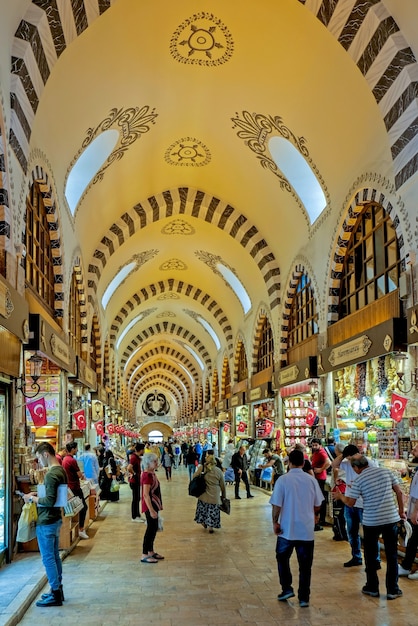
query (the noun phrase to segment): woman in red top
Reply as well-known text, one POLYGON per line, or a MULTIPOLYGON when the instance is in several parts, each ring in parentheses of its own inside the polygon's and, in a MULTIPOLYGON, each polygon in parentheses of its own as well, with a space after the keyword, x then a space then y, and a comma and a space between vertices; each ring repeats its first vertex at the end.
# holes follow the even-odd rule
POLYGON ((154 542, 156 534, 158 530, 158 512, 163 509, 161 495, 160 484, 155 472, 158 465, 158 458, 156 454, 149 453, 142 456, 141 488, 142 486, 142 512, 146 515, 147 527, 143 541, 143 550, 141 560, 142 563, 156 563, 160 560, 165 558, 154 551, 154 542))

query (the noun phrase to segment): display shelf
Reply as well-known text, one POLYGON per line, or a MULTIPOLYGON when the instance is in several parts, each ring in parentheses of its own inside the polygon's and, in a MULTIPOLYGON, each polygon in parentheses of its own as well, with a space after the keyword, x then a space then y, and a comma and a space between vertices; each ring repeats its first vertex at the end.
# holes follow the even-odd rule
POLYGON ((306 422, 308 411, 312 409, 317 412, 318 408, 316 404, 313 404, 312 399, 310 395, 301 395, 284 399, 284 443, 286 447, 292 446, 296 443, 308 444, 308 440, 312 435, 312 428, 306 422))
POLYGON ((77 512, 76 514, 71 517, 65 516, 63 515, 62 521, 63 521, 60 533, 59 549, 69 549, 73 544, 76 540, 78 536, 79 522, 79 516, 77 512))

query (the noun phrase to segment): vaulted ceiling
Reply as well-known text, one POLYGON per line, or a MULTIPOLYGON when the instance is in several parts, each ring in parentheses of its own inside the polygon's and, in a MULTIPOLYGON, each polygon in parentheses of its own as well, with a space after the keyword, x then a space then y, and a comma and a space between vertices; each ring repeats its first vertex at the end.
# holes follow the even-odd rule
POLYGON ((278 345, 280 338, 280 309, 285 281, 296 258, 308 257, 319 281, 326 272, 326 252, 352 185, 365 173, 376 173, 399 189, 410 185, 417 168, 416 128, 402 119, 405 108, 395 106, 400 92, 399 79, 414 93, 414 77, 407 69, 416 65, 414 51, 418 51, 415 0, 371 2, 303 0, 208 1, 197 7, 194 1, 87 0, 79 1, 17 2, 10 24, 17 34, 11 41, 11 143, 20 167, 30 178, 37 167, 45 172, 58 207, 58 225, 65 252, 64 273, 69 276, 76 257, 81 266, 91 308, 97 315, 135 399, 148 389, 161 388, 179 405, 203 375, 198 358, 208 374, 221 365, 224 355, 232 360, 238 336, 245 337, 249 351, 260 310, 268 311, 278 345), (321 217, 312 224, 293 187, 275 163, 268 147, 270 137, 285 137, 304 156, 321 185, 328 203, 321 217), (72 215, 63 193, 69 173, 78 156, 105 130, 116 130, 118 139, 112 154, 86 190, 72 215), (218 269, 220 264, 231 270, 245 287, 252 305, 248 314, 218 269), (131 262, 134 267, 103 308, 100 300, 114 277, 131 262), (219 348, 201 322, 210 324, 220 341, 219 348), (127 325, 138 317, 121 341, 120 337, 127 325))

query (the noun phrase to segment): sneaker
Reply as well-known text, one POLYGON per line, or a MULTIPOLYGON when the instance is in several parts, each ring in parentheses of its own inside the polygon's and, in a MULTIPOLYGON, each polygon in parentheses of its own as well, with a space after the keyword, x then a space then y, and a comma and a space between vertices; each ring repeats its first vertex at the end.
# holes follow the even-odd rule
POLYGON ((304 600, 302 600, 299 602, 299 606, 302 608, 310 607, 309 606, 309 602, 304 600))
POLYGON ((362 560, 357 558, 353 558, 347 562, 346 562, 342 565, 346 568, 349 568, 355 566, 361 566, 362 564, 362 560))
POLYGON ((323 529, 323 527, 318 524, 315 524, 314 530, 315 532, 320 531, 324 530, 323 529))
POLYGON ((409 578, 409 574, 411 573, 411 570, 406 569, 399 565, 398 568, 398 575, 401 576, 408 576, 409 578))
POLYGON ((288 590, 290 591, 283 592, 277 596, 277 599, 280 601, 285 601, 295 596, 293 590, 288 590))
POLYGON ((418 570, 412 574, 410 574, 408 575, 408 579, 413 580, 418 580, 418 570))
POLYGON ((134 518, 130 521, 134 522, 139 523, 145 523, 145 521, 141 518, 134 518))
POLYGON ((393 600, 403 595, 401 590, 399 589, 398 589, 393 593, 388 593, 386 597, 387 597, 388 600, 393 600))
POLYGON ((85 532, 87 531, 81 530, 83 531, 79 531, 79 538, 84 539, 89 539, 89 537, 87 533, 85 532))
POLYGON ((370 589, 366 586, 365 585, 362 589, 362 593, 369 596, 374 597, 379 597, 379 591, 375 591, 370 589))

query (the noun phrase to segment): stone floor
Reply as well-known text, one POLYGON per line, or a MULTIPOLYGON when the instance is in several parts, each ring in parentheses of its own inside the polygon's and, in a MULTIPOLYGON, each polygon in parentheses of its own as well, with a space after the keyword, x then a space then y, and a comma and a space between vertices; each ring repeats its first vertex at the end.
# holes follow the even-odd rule
MULTIPOLYGON (((13 624, 53 626, 76 624, 83 626, 127 626, 155 624, 162 626, 212 626, 288 624, 295 626, 416 626, 418 611, 418 582, 402 579, 403 598, 388 602, 384 594, 377 600, 362 595, 360 590, 365 581, 363 567, 344 569, 341 564, 350 557, 348 544, 333 542, 330 527, 315 535, 316 543, 310 608, 300 608, 295 598, 281 604, 276 600, 279 589, 275 557, 275 538, 272 532, 269 496, 254 487, 255 499, 233 500, 233 487, 227 487, 232 506, 231 516, 222 515, 222 528, 211 535, 193 522, 196 500, 187 495, 187 475, 185 469, 175 470, 172 482, 167 482, 161 472, 165 528, 157 537, 155 547, 166 559, 154 565, 139 563, 144 525, 132 523, 130 519, 130 491, 127 485, 122 486, 120 503, 108 503, 89 530, 90 540, 81 542, 64 561, 64 582, 66 601, 62 607, 38 609, 32 602, 19 623, 22 601, 41 592, 42 569, 38 553, 0 569, 0 588, 6 577, 8 588, 13 588, 13 578, 24 574, 28 579, 8 609, 8 616, 0 617, 0 624, 13 624)), ((384 591, 385 562, 380 573, 381 590, 384 591)), ((296 560, 292 571, 297 572, 296 560)))

